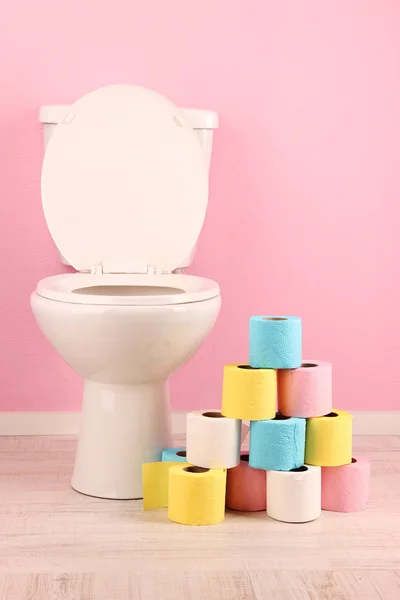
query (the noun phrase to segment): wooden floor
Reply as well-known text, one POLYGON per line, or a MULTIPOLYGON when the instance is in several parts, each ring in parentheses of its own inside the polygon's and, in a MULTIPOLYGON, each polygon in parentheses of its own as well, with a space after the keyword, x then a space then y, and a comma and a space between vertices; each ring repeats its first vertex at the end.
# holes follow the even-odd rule
POLYGON ((288 525, 268 519, 265 513, 247 514, 228 512, 222 524, 210 527, 184 527, 168 521, 166 511, 142 512, 142 501, 106 501, 83 496, 73 491, 69 485, 76 440, 64 437, 0 438, 0 600, 202 600, 355 599, 400 599, 400 437, 355 437, 355 450, 372 458, 372 480, 369 509, 363 513, 346 515, 324 512, 318 521, 301 525, 288 525))

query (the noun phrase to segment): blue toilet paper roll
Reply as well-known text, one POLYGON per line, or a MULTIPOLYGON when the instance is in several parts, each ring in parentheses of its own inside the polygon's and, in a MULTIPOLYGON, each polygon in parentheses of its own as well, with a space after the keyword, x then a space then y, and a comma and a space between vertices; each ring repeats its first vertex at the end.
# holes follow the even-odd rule
POLYGON ((162 462, 187 462, 186 455, 186 447, 177 447, 175 448, 170 448, 162 450, 162 459, 161 457, 162 462))
POLYGON ((302 363, 302 326, 300 317, 283 316, 279 317, 267 316, 254 316, 250 318, 249 329, 249 346, 250 350, 249 361, 251 367, 256 368, 287 369, 292 369, 300 367, 302 363))
POLYGON ((270 420, 256 421, 252 421, 250 425, 250 440, 249 463, 250 466, 257 469, 281 471, 288 471, 295 468, 298 468, 304 464, 306 428, 306 419, 286 417, 277 413, 275 418, 270 420))

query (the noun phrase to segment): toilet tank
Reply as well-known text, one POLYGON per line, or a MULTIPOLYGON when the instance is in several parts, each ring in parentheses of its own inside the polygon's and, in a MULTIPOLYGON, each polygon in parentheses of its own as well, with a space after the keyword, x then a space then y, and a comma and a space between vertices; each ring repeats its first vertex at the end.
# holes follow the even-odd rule
MULTIPOLYGON (((212 111, 197 109, 189 109, 185 108, 181 110, 186 119, 188 124, 195 130, 202 148, 207 169, 209 172, 211 160, 214 130, 218 128, 218 114, 212 111)), ((40 107, 40 113, 39 120, 43 124, 44 138, 44 144, 45 152, 48 143, 57 125, 70 108, 70 105, 48 105, 40 107)), ((178 266, 175 272, 183 272, 185 268, 191 264, 196 250, 196 245, 188 257, 182 264, 178 266)), ((63 264, 70 266, 67 260, 60 254, 60 259, 63 264)))

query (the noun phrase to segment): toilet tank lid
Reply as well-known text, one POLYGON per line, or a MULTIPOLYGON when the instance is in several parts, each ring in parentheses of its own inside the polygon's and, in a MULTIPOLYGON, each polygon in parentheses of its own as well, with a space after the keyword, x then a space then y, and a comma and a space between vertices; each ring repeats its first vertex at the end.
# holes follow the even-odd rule
MULTIPOLYGON (((209 110, 190 108, 181 108, 180 110, 182 111, 193 129, 204 130, 211 130, 218 129, 219 125, 219 118, 216 112, 209 110)), ((62 104, 64 105, 49 105, 41 106, 39 112, 39 121, 44 124, 58 124, 71 107, 71 105, 62 104)))
POLYGON ((197 136, 179 109, 163 96, 144 88, 123 85, 105 87, 88 94, 69 107, 51 138, 44 158, 42 172, 42 203, 49 230, 60 252, 77 271, 85 271, 99 268, 108 273, 172 272, 194 248, 202 227, 208 202, 208 175, 202 151, 197 136))

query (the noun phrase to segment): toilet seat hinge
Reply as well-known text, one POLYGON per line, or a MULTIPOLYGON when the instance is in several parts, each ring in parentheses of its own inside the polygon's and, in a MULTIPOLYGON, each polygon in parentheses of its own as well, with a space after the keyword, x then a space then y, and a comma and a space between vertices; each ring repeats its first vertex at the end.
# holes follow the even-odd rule
POLYGON ((103 263, 93 266, 90 271, 92 275, 113 274, 139 274, 160 275, 163 271, 159 268, 140 261, 127 261, 122 264, 119 260, 118 263, 111 261, 103 261, 103 263))
POLYGON ((103 269, 102 265, 96 265, 92 267, 91 268, 91 272, 90 270, 91 275, 102 275, 103 273, 103 269))

